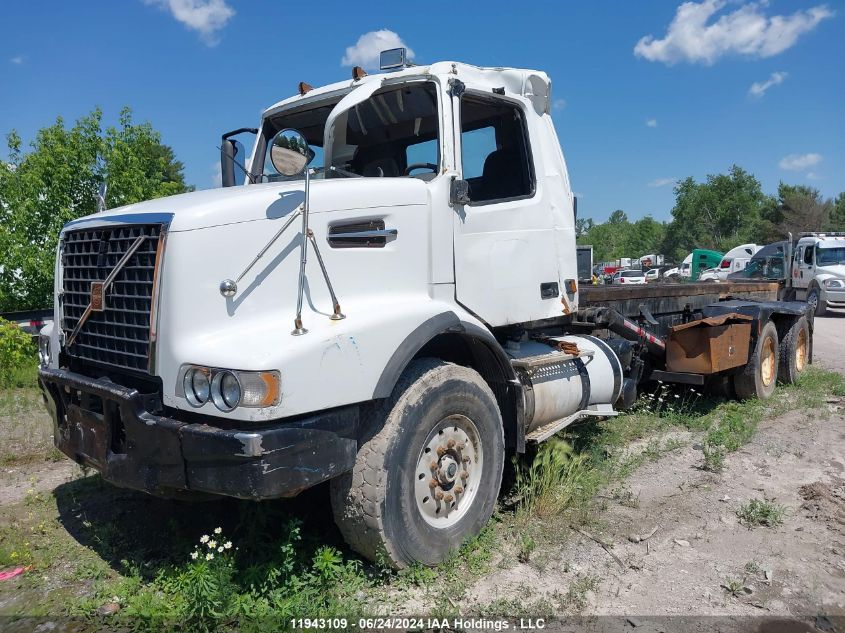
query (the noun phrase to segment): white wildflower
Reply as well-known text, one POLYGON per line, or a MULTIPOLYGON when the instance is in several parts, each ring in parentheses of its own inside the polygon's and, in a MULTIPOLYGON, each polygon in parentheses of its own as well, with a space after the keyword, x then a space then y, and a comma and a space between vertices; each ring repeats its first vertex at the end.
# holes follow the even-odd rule
POLYGON ((218 552, 221 553, 224 551, 224 547, 223 546, 219 546, 217 549, 218 552))
POLYGON ((217 541, 212 539, 208 543, 208 547, 211 549, 215 549, 213 548, 217 547, 217 541))
POLYGON ((214 534, 218 534, 218 535, 222 533, 222 527, 218 527, 214 530, 214 534))
POLYGON ((213 559, 214 557, 213 553, 207 553, 205 557, 206 561, 209 561, 213 559))
POLYGON ((203 535, 200 539, 200 543, 204 543, 208 542, 210 537, 207 535, 203 535))
POLYGON ((199 552, 195 551, 191 553, 191 559, 195 560, 197 559, 199 554, 197 553, 199 552))
POLYGON ((223 545, 224 548, 227 549, 231 549, 232 546, 232 542, 230 541, 226 541, 223 545))

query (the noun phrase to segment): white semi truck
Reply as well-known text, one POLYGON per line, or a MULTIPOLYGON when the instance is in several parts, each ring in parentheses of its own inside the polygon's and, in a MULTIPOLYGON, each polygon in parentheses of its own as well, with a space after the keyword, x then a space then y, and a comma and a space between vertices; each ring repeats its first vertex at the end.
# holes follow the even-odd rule
POLYGON ((813 308, 818 316, 824 315, 829 308, 840 309, 845 308, 845 232, 828 232, 826 233, 801 233, 794 247, 794 254, 791 269, 791 285, 795 296, 800 299, 805 299, 813 308))
POLYGON ((563 155, 551 119, 551 82, 543 72, 445 62, 413 67, 398 49, 385 55, 387 72, 369 75, 356 68, 351 79, 316 89, 302 82, 297 94, 265 110, 248 156, 230 133, 222 138, 223 187, 130 205, 72 221, 61 231, 55 270, 55 327, 45 327, 40 337, 40 381, 55 424, 55 443, 67 456, 100 472, 106 481, 163 496, 211 494, 253 499, 287 497, 329 480, 334 516, 349 545, 366 557, 383 556, 395 566, 436 563, 485 524, 495 506, 507 453, 520 452, 585 416, 610 416, 633 403, 640 384, 655 379, 692 384, 727 384, 741 397, 769 397, 777 380, 792 381, 809 361, 812 321, 805 304, 771 302, 774 284, 702 284, 580 289, 577 280, 573 198, 563 155))

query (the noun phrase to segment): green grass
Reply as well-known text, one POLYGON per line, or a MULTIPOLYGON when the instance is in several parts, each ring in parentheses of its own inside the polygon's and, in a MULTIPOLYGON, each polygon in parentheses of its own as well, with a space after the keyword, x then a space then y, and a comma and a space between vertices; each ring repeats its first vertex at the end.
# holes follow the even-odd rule
POLYGON ((762 526, 774 528, 783 524, 783 519, 785 511, 784 506, 776 503, 772 500, 764 499, 753 499, 745 504, 744 503, 736 513, 742 523, 750 529, 754 527, 762 526))
POLYGON ((39 461, 55 461, 62 458, 54 448, 52 438, 52 424, 38 388, 32 385, 27 387, 0 388, 0 437, 4 438, 0 444, 0 466, 11 466, 39 461))

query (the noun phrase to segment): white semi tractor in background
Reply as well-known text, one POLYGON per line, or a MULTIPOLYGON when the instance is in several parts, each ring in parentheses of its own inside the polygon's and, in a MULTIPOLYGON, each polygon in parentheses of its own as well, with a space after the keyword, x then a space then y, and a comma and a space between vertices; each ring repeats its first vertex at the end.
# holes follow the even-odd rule
POLYGON ((567 169, 551 118, 551 82, 544 72, 443 62, 412 67, 396 49, 385 54, 384 74, 368 74, 356 67, 351 79, 316 89, 302 82, 297 93, 265 110, 248 155, 234 139, 239 131, 224 135, 222 150, 223 189, 200 191, 113 209, 73 221, 61 231, 56 262, 54 325, 43 328, 40 339, 40 382, 53 417, 55 443, 67 456, 100 472, 106 481, 163 496, 207 494, 253 499, 288 497, 328 480, 336 523, 350 545, 365 557, 382 557, 398 568, 417 561, 433 565, 483 527, 497 502, 505 459, 585 416, 611 416, 634 403, 640 386, 652 380, 726 387, 741 397, 770 397, 777 381, 793 381, 811 359, 812 317, 805 304, 772 301, 777 284, 743 283, 579 288, 572 194, 567 169))

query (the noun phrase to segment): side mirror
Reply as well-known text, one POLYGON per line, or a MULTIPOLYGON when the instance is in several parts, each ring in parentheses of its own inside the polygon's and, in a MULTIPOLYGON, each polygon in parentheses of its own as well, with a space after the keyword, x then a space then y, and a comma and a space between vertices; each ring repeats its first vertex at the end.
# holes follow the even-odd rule
POLYGON ((236 141, 229 139, 223 139, 221 146, 221 183, 223 187, 235 186, 235 173, 234 169, 235 163, 234 161, 237 150, 236 141))
POLYGON ((471 201, 469 191, 469 184, 466 180, 453 178, 450 185, 450 204, 453 206, 460 206, 469 204, 471 201))
POLYGON ((315 153, 310 147, 306 139, 299 131, 292 129, 284 129, 277 133, 271 142, 270 159, 275 169, 284 176, 294 176, 302 173, 314 157, 315 153))

